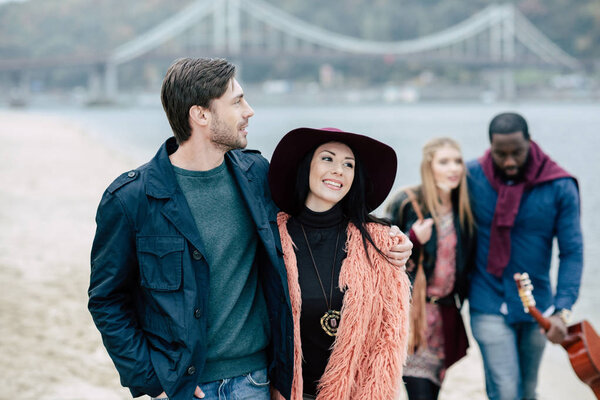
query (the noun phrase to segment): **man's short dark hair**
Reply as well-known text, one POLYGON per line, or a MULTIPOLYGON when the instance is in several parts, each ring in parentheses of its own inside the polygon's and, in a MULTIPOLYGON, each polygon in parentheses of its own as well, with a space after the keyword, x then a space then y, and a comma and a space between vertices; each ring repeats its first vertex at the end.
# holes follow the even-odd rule
POLYGON ((195 105, 210 109, 212 100, 221 97, 227 89, 227 85, 235 75, 235 66, 224 59, 192 58, 183 58, 175 61, 168 69, 162 84, 161 93, 161 101, 177 142, 181 144, 190 138, 191 132, 189 121, 189 109, 195 105))
POLYGON ((492 134, 507 134, 514 133, 519 131, 523 133, 524 139, 529 140, 530 136, 528 130, 528 126, 526 121, 520 114, 514 113, 502 113, 495 116, 490 123, 489 128, 489 135, 490 143, 492 140, 492 134))

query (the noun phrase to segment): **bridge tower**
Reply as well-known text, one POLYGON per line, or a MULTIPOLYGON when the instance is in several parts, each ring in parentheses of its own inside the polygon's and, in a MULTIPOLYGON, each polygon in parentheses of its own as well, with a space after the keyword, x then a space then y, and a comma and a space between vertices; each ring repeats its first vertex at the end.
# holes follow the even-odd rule
POLYGON ((115 99, 118 94, 118 66, 139 57, 181 34, 195 24, 206 22, 207 19, 212 18, 212 53, 234 58, 240 54, 242 46, 240 27, 241 0, 197 0, 159 25, 142 34, 134 39, 116 48, 109 57, 104 68, 104 88, 101 95, 107 99, 115 99))
POLYGON ((0 60, 0 70, 24 77, 27 71, 43 68, 64 68, 84 67, 90 70, 88 82, 89 91, 97 103, 116 99, 119 91, 119 70, 121 66, 139 58, 169 60, 183 56, 226 57, 240 65, 248 60, 278 60, 282 57, 307 61, 371 59, 374 63, 386 58, 398 63, 406 62, 419 63, 426 68, 433 65, 457 65, 485 71, 491 78, 494 91, 507 99, 514 98, 516 92, 514 71, 522 67, 551 68, 558 70, 575 70, 580 68, 579 63, 553 43, 536 28, 511 4, 489 6, 456 25, 428 35, 409 40, 391 41, 375 41, 344 35, 306 22, 263 0, 195 0, 171 17, 113 50, 106 58, 95 60, 70 54, 65 61, 37 60, 0 60))
POLYGON ((494 91, 507 100, 514 98, 516 93, 514 74, 515 69, 527 64, 573 69, 578 67, 578 62, 559 48, 534 27, 512 4, 491 5, 452 27, 426 36, 410 40, 385 42, 368 40, 347 36, 312 25, 293 16, 262 0, 197 0, 177 14, 145 33, 117 48, 109 57, 105 71, 105 92, 108 97, 116 96, 118 87, 117 70, 118 66, 142 55, 198 24, 207 22, 212 27, 210 55, 227 57, 239 64, 251 53, 276 59, 283 56, 298 57, 300 53, 309 58, 327 53, 342 57, 369 57, 373 58, 392 57, 397 60, 420 60, 424 65, 453 63, 485 68, 491 78, 494 91))

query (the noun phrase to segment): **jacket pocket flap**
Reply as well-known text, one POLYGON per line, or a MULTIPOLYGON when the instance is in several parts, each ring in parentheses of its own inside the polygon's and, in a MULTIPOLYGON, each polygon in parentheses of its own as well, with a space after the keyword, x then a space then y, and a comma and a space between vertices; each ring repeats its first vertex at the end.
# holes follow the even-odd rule
POLYGON ((174 252, 180 252, 184 250, 184 238, 179 236, 139 236, 137 239, 137 245, 139 253, 149 253, 162 258, 168 254, 174 252))
POLYGON ((137 241, 138 261, 140 269, 141 285, 149 289, 160 291, 171 291, 180 289, 182 278, 182 262, 185 245, 185 241, 183 237, 177 236, 138 236, 137 241))

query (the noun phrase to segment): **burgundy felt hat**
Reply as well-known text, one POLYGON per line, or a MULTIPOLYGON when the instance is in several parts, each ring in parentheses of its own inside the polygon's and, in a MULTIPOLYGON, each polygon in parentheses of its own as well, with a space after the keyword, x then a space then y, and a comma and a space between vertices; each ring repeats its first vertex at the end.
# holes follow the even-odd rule
POLYGON ((269 183, 273 200, 280 209, 289 213, 292 208, 294 188, 296 183, 297 169, 300 162, 307 153, 322 144, 334 141, 343 143, 350 147, 362 164, 366 173, 366 205, 369 212, 377 208, 385 200, 393 185, 395 178, 397 166, 397 159, 395 151, 389 146, 372 138, 363 135, 342 131, 336 128, 324 128, 318 129, 301 127, 288 132, 280 141, 274 151, 271 159, 269 173, 269 183))

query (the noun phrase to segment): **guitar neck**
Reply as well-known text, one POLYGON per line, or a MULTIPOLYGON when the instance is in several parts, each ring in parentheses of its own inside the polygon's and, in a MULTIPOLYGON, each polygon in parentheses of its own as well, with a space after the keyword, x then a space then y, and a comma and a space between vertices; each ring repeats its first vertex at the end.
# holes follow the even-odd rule
POLYGON ((540 311, 535 306, 535 301, 532 294, 533 288, 528 273, 516 273, 513 277, 517 286, 522 303, 525 308, 545 331, 549 330, 551 326, 550 321, 542 315, 540 311))
POLYGON ((530 314, 538 323, 546 332, 550 329, 551 325, 550 321, 542 315, 542 313, 534 306, 532 307, 528 307, 529 312, 530 314))

